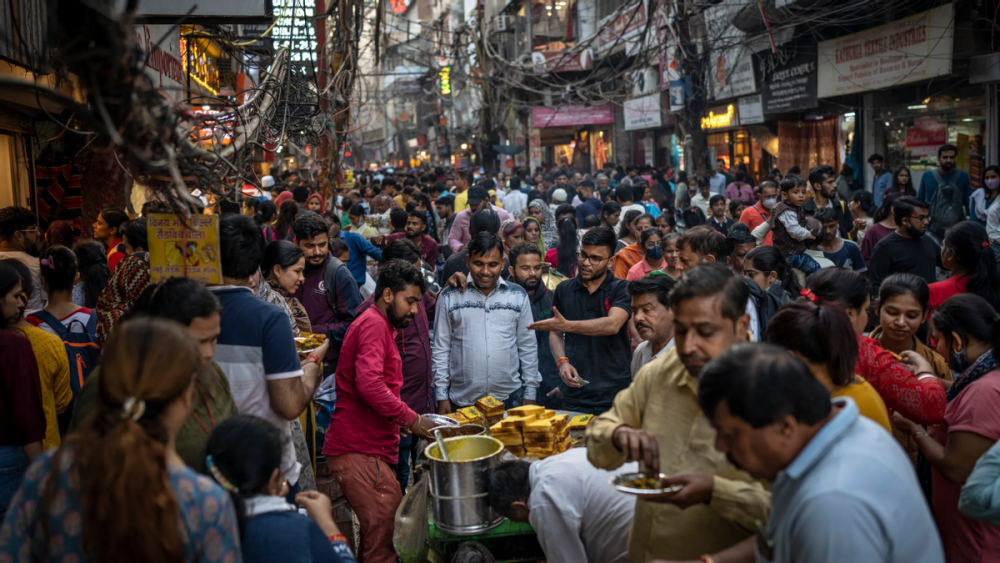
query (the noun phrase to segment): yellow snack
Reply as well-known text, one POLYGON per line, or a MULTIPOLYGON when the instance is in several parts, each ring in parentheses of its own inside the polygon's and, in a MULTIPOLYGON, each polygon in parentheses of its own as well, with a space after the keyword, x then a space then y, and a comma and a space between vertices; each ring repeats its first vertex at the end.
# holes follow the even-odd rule
POLYGON ((523 433, 551 433, 555 428, 553 423, 553 419, 547 419, 543 420, 538 420, 531 422, 523 427, 523 433))
POLYGON ((452 419, 456 421, 460 424, 465 424, 470 423, 468 419, 465 415, 460 412, 455 412, 443 416, 445 416, 452 419))
POLYGON ((594 416, 589 414, 579 415, 573 417, 569 422, 569 429, 583 429, 587 427, 592 420, 593 420, 594 416))
POLYGON ((537 405, 523 405, 523 406, 514 408, 507 411, 509 416, 523 416, 531 414, 535 414, 545 411, 544 407, 537 405))
POLYGON ((552 418, 556 416, 556 412, 552 410, 547 409, 537 414, 539 415, 536 417, 539 419, 548 419, 552 418))
POLYGON ((504 404, 492 396, 488 395, 476 401, 476 406, 482 413, 491 414, 504 410, 504 404))
POLYGON ((465 417, 471 421, 479 421, 481 418, 481 412, 475 407, 466 407, 458 410, 458 412, 463 414, 465 417))
POLYGON ((553 423, 553 425, 558 426, 562 426, 567 423, 569 418, 567 414, 560 414, 555 416, 551 419, 553 423))

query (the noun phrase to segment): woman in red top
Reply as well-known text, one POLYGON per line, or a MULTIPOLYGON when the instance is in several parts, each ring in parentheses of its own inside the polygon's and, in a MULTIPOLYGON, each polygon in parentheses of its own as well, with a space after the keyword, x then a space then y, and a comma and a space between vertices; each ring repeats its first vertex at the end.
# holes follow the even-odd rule
POLYGON ((941 250, 942 266, 951 272, 951 278, 930 284, 929 314, 949 298, 960 293, 971 293, 981 296, 996 309, 1000 311, 1000 280, 997 275, 997 267, 995 255, 989 247, 990 243, 989 238, 984 227, 975 221, 964 221, 954 225, 946 231, 941 250))
POLYGON ((98 216, 97 220, 93 225, 93 237, 107 245, 107 256, 109 269, 113 272, 118 264, 126 255, 119 249, 122 239, 119 229, 121 225, 129 220, 128 216, 123 210, 112 207, 106 207, 98 216))
POLYGON ((873 224, 866 230, 864 238, 861 245, 861 251, 862 257, 866 264, 870 264, 871 256, 875 246, 882 238, 895 231, 896 226, 892 209, 895 202, 902 195, 893 193, 887 195, 883 201, 882 206, 877 210, 873 219, 873 224))
POLYGON ((904 352, 901 356, 905 366, 875 340, 862 335, 868 321, 867 311, 871 301, 865 274, 842 268, 825 268, 808 279, 808 295, 805 289, 803 293, 820 304, 836 304, 843 308, 852 322, 856 334, 860 355, 854 370, 876 389, 890 411, 895 411, 920 424, 935 424, 943 420, 946 406, 945 391, 927 360, 911 351, 904 352))

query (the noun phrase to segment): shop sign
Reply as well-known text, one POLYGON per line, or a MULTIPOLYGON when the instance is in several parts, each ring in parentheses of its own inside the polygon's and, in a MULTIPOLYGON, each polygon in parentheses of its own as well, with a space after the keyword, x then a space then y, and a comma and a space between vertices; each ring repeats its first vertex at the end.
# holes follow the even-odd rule
POLYGON ((674 113, 682 111, 685 107, 686 99, 692 94, 692 86, 690 78, 686 76, 681 79, 671 81, 669 87, 669 95, 670 111, 674 113))
POLYGON ((440 92, 442 96, 450 96, 452 92, 452 89, 450 77, 450 67, 445 66, 439 70, 440 86, 440 92))
POLYGON ((154 85, 162 89, 175 101, 183 99, 183 91, 184 69, 180 59, 181 55, 180 46, 180 27, 167 25, 138 25, 134 27, 133 40, 136 47, 144 53, 146 72, 153 81, 154 85))
POLYGON ((196 83, 204 88, 213 95, 218 95, 219 86, 219 74, 214 62, 207 52, 201 48, 199 40, 189 41, 182 38, 180 41, 182 54, 182 70, 196 83))
POLYGON ((757 95, 744 97, 738 99, 738 107, 739 123, 741 126, 764 123, 764 116, 762 106, 761 95, 757 95))
POLYGON ((293 63, 301 63, 309 61, 316 63, 318 42, 316 38, 314 12, 315 0, 271 0, 276 21, 271 33, 273 50, 284 47, 289 49, 290 59, 293 63))
POLYGON ((763 101, 764 113, 770 115, 797 111, 815 108, 818 104, 816 62, 811 56, 801 55, 791 59, 785 64, 764 73, 763 101))
POLYGON ((640 0, 616 16, 612 15, 603 19, 598 23, 598 27, 601 31, 597 39, 596 53, 601 53, 638 36, 646 26, 647 18, 645 1, 640 0))
POLYGON ((662 125, 661 105, 661 96, 659 92, 639 98, 631 99, 624 102, 625 131, 630 131, 658 127, 662 125))
POLYGON ((733 47, 712 54, 712 71, 711 76, 714 97, 719 100, 756 93, 757 88, 753 68, 752 58, 750 51, 743 47, 733 47))
POLYGON ((571 54, 561 51, 554 51, 534 52, 530 55, 534 66, 532 71, 536 74, 542 74, 548 72, 568 72, 588 70, 593 69, 593 50, 588 48, 577 54, 571 54))
POLYGON ((185 222, 176 214, 150 214, 147 229, 150 275, 156 281, 171 277, 185 277, 207 284, 218 284, 222 282, 219 246, 219 234, 218 215, 190 215, 185 222))
POLYGON ((418 146, 418 142, 416 138, 411 139, 407 140, 407 146, 410 148, 417 148, 418 146))
POLYGON ((735 126, 740 122, 733 103, 728 105, 710 109, 707 116, 701 118, 701 129, 713 129, 726 128, 735 126))
POLYGON ((609 104, 587 106, 582 104, 572 104, 555 107, 535 107, 532 111, 532 126, 537 128, 546 127, 559 127, 589 125, 614 124, 614 113, 613 106, 609 104))
POLYGON ((938 123, 936 116, 917 119, 914 122, 914 127, 907 128, 905 133, 906 147, 913 154, 918 155, 935 153, 939 146, 947 143, 947 125, 938 123))
POLYGON ((938 8, 871 29, 818 44, 818 95, 823 98, 892 87, 952 73, 952 63, 954 32, 954 4, 948 3, 938 8))

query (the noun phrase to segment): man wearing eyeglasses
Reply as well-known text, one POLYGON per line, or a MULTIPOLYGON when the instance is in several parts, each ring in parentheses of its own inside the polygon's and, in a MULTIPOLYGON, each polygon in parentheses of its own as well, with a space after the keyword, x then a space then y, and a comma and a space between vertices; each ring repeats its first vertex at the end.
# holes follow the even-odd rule
POLYGON ((0 258, 13 258, 27 266, 31 272, 33 289, 27 307, 29 311, 43 309, 47 303, 47 297, 41 284, 40 277, 39 249, 38 244, 42 236, 37 224, 36 216, 27 208, 12 206, 0 209, 0 258))
POLYGON ((614 231, 606 226, 590 229, 583 237, 578 262, 578 275, 558 285, 553 298, 552 318, 534 323, 527 328, 550 332, 549 339, 552 354, 556 359, 560 377, 564 385, 564 403, 567 410, 595 414, 603 413, 609 409, 616 394, 631 383, 630 366, 632 357, 626 325, 631 313, 631 301, 626 280, 615 278, 609 267, 617 243, 614 231))
POLYGON ((873 293, 873 299, 877 297, 882 280, 894 273, 910 273, 921 277, 929 283, 936 282, 936 267, 940 261, 940 247, 930 236, 925 236, 931 219, 928 203, 911 196, 905 196, 897 199, 892 209, 897 227, 895 231, 886 236, 875 245, 869 264, 868 276, 873 293))

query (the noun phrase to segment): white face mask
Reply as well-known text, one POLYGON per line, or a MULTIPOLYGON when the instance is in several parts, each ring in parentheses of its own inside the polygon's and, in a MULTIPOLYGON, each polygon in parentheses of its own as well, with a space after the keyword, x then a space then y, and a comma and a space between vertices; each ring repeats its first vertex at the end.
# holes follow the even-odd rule
POLYGON ((996 178, 985 179, 985 185, 991 190, 997 189, 1000 185, 1000 179, 996 178))
POLYGON ((777 199, 775 198, 767 198, 762 201, 762 205, 767 209, 772 209, 776 203, 777 199))

